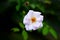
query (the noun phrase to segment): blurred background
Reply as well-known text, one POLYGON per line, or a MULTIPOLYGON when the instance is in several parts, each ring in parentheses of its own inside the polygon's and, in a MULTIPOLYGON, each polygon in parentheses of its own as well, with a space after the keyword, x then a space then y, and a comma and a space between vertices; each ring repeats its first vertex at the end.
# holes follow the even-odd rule
POLYGON ((60 0, 0 0, 0 40, 60 40, 60 0), (26 15, 29 10, 33 10, 36 11, 41 12, 44 17, 43 26, 43 28, 39 28, 38 30, 32 31, 26 31, 24 27, 23 20, 24 16, 26 15))

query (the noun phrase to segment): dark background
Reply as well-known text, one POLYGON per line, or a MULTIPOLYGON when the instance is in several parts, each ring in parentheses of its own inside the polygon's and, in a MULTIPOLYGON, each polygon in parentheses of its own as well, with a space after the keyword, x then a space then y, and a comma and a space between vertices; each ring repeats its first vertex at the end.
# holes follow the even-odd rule
MULTIPOLYGON (((20 17, 19 16, 19 12, 23 11, 21 10, 26 10, 26 12, 30 9, 37 10, 38 12, 38 10, 42 12, 42 15, 44 15, 44 19, 47 23, 48 21, 48 24, 52 26, 52 29, 53 27, 58 34, 59 35, 57 40, 59 40, 60 38, 60 0, 50 0, 51 2, 51 4, 48 3, 50 2, 46 2, 45 4, 44 0, 43 1, 39 0, 35 0, 37 1, 38 1, 40 2, 36 4, 39 4, 41 1, 41 4, 43 4, 42 8, 44 6, 45 7, 45 11, 43 13, 43 11, 39 9, 33 8, 29 6, 28 7, 26 5, 23 4, 25 4, 27 0, 23 2, 21 2, 21 5, 18 12, 16 9, 16 5, 18 5, 18 4, 17 0, 3 0, 1 1, 0 2, 0 40, 23 40, 22 35, 21 34, 22 30, 19 25, 19 23, 18 25, 19 20, 16 16, 14 19, 13 15, 15 14, 18 15, 19 19, 20 17), (14 28, 12 27, 16 27, 20 29, 21 29, 21 31, 16 33, 15 33, 11 31, 10 32, 11 28, 14 28), (29 7, 30 8, 28 9, 25 8, 26 6, 28 8, 29 7), (22 5, 23 5, 23 6, 22 7, 22 5), (53 13, 53 11, 54 11, 54 12, 53 13), (24 7, 24 6, 25 6, 25 7, 24 7)), ((50 35, 52 34, 49 34, 45 36, 42 35, 42 33, 38 33, 37 31, 32 31, 34 32, 28 32, 29 36, 28 39, 31 40, 56 40, 50 35)), ((32 1, 33 3, 34 0, 32 1)), ((29 0, 28 2, 30 2, 29 0)), ((28 3, 26 4, 28 5, 28 3)), ((21 1, 22 0, 20 0, 20 1, 21 1)))

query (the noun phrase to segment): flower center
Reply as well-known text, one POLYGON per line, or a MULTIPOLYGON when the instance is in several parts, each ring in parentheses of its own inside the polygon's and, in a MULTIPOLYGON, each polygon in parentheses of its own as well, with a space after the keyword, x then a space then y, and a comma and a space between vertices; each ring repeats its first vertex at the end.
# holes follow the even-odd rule
POLYGON ((36 18, 34 17, 31 18, 32 23, 36 22, 36 18))

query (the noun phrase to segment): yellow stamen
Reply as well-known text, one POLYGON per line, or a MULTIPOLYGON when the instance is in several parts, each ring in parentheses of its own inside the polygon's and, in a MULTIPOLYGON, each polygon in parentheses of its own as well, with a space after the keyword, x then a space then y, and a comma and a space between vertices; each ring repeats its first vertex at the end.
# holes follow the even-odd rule
POLYGON ((31 18, 32 23, 36 22, 36 18, 34 17, 31 18))

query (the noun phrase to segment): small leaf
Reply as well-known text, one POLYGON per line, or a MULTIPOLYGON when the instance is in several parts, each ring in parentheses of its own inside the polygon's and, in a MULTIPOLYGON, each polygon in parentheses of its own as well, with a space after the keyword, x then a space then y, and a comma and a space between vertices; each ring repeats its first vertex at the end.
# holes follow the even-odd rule
POLYGON ((35 4, 32 4, 30 5, 33 9, 37 6, 35 4))
POLYGON ((19 32, 20 31, 19 28, 12 28, 11 31, 15 32, 19 32))
POLYGON ((42 31, 43 35, 47 35, 49 31, 47 30, 49 30, 48 27, 44 27, 42 31))
POLYGON ((26 31, 24 30, 23 29, 22 35, 24 39, 25 40, 29 39, 28 38, 28 35, 26 31))
POLYGON ((56 39, 57 39, 57 35, 56 31, 52 28, 49 30, 52 36, 56 39))
POLYGON ((24 25, 23 24, 19 22, 19 26, 23 29, 24 29, 24 25))
POLYGON ((26 12, 24 11, 21 12, 25 15, 26 12))
POLYGON ((18 4, 16 7, 17 12, 20 8, 20 6, 18 4))
POLYGON ((44 28, 42 30, 43 35, 47 35, 49 32, 49 28, 48 24, 44 22, 44 28))
POLYGON ((17 0, 17 4, 18 3, 16 7, 16 10, 19 11, 21 3, 21 0, 17 0))

